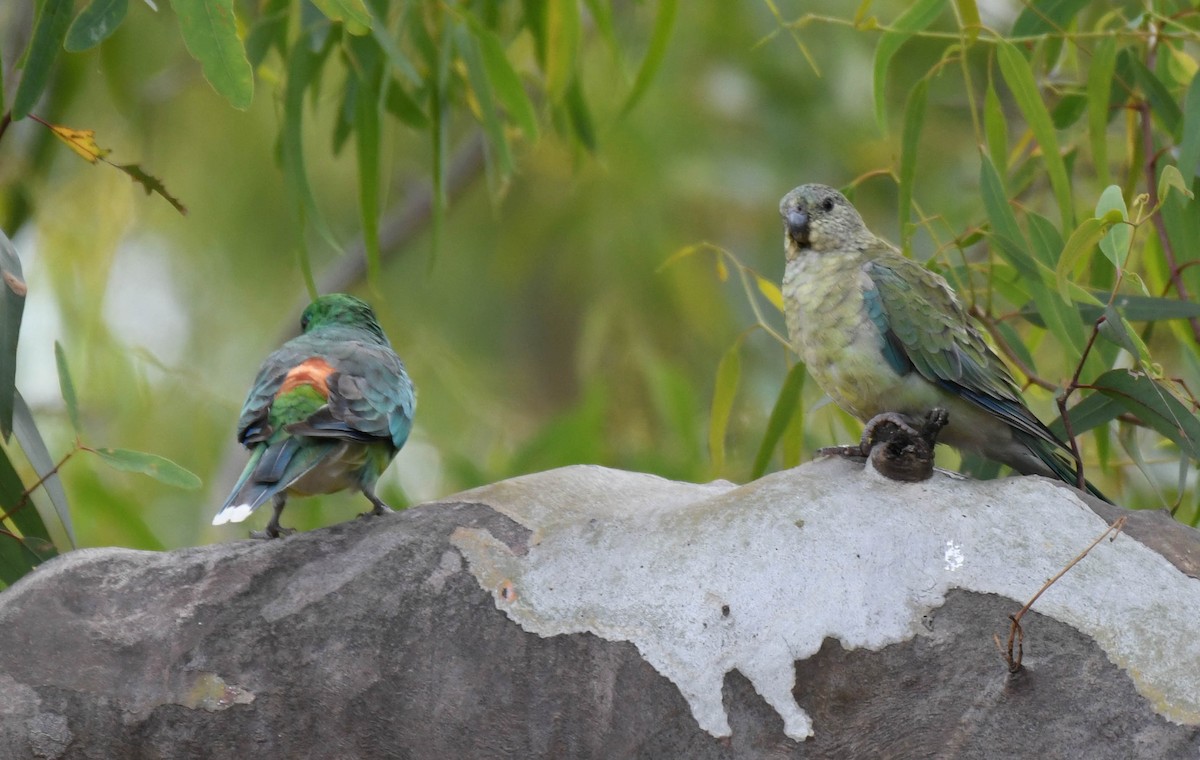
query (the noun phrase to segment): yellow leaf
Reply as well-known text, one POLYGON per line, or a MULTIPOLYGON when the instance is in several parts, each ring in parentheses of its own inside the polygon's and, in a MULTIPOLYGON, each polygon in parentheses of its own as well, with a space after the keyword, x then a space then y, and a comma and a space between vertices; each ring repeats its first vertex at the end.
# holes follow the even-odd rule
POLYGON ((89 129, 83 130, 78 130, 56 125, 48 125, 53 133, 79 155, 90 163, 95 163, 106 156, 110 151, 99 147, 94 138, 94 130, 89 129))
POLYGON ((766 299, 782 313, 784 310, 784 304, 782 295, 779 287, 761 276, 756 275, 756 282, 760 291, 766 299))

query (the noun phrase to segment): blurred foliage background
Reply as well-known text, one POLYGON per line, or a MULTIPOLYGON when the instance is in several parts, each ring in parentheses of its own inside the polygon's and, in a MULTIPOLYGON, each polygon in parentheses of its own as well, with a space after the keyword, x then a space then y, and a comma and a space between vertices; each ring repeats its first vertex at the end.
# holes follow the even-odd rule
MULTIPOLYGON (((950 278, 1017 362, 1031 407, 1049 422, 1064 388, 1086 404, 1080 443, 1089 478, 1125 506, 1168 508, 1195 525, 1195 405, 1187 388, 1200 388, 1195 311, 1180 291, 1200 292, 1194 242, 1200 215, 1189 196, 1200 155, 1200 97, 1194 97, 1200 18, 1188 2, 866 1, 855 9, 842 2, 509 1, 220 0, 198 32, 195 0, 92 4, 121 9, 120 18, 74 20, 87 4, 45 0, 0 6, 4 128, 0 132, 0 225, 19 255, 27 288, 15 376, 54 462, 73 449, 76 434, 61 396, 53 343, 59 340, 77 392, 82 444, 154 452, 199 475, 203 487, 192 491, 122 471, 80 451, 61 470, 78 545, 171 548, 244 536, 207 525, 246 458, 233 442, 236 414, 262 357, 293 333, 310 288, 353 291, 372 302, 419 390, 415 433, 379 486, 396 507, 527 472, 580 462, 653 472, 669 478, 743 480, 808 458, 815 447, 857 439, 859 427, 789 369, 796 359, 765 327, 784 332, 772 299, 784 267, 778 198, 803 181, 845 187, 872 228, 950 278), (91 131, 112 164, 133 165, 163 183, 154 193, 111 165, 86 163, 46 125, 91 131), (39 34, 52 36, 53 61, 21 60, 39 34), (1138 369, 1136 389, 1094 382, 1112 370, 1138 369), (31 96, 23 82, 44 62, 45 85, 31 96)), ((285 515, 299 529, 346 519, 362 509, 361 496, 343 495, 299 501, 285 515)), ((4 447, 26 487, 39 477, 13 440, 4 447)), ((54 514, 37 491, 38 515, 54 514)))

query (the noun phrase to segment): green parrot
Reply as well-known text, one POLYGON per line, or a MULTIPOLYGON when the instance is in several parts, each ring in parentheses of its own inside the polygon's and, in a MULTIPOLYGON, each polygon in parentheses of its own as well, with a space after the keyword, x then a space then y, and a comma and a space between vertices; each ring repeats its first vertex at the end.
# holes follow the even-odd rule
POLYGON ((243 407, 238 424, 238 440, 251 451, 250 459, 227 500, 213 519, 213 525, 243 521, 262 504, 273 499, 274 513, 264 532, 250 534, 256 538, 276 538, 291 531, 278 523, 289 494, 304 496, 358 488, 374 506, 367 514, 381 515, 392 511, 373 491, 378 478, 404 444, 411 430, 415 406, 414 388, 399 357, 392 348, 368 303, 344 293, 320 296, 305 309, 300 322, 302 333, 268 356, 261 367, 243 407))
MULTIPOLYGON (((786 265, 782 288, 789 338, 811 377, 841 407, 864 423, 886 413, 900 413, 918 421, 938 409, 948 411, 948 423, 940 433, 941 441, 1007 465, 1019 473, 1043 475, 1075 485, 1078 477, 1068 448, 1025 405, 1012 375, 984 338, 979 324, 968 315, 948 283, 872 233, 849 201, 838 191, 820 184, 804 184, 781 199, 786 265)), ((1088 491, 1108 501, 1089 483, 1088 491)))

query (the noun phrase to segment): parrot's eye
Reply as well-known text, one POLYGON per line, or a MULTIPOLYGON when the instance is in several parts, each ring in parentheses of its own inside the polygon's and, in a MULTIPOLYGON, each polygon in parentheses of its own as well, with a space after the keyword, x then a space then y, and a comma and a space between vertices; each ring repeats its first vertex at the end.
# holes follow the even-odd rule
POLYGON ((831 212, 834 207, 834 200, 830 197, 828 197, 823 200, 821 205, 822 209, 826 212, 831 212))

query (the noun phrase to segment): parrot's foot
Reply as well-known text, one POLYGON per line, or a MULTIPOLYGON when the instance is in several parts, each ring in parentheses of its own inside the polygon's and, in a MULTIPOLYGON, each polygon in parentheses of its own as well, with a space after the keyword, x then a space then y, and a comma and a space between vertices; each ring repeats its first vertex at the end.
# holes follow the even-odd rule
POLYGON ((944 408, 932 409, 918 429, 910 417, 894 413, 884 413, 873 418, 868 422, 864 433, 862 447, 869 450, 869 457, 875 469, 886 477, 906 482, 918 482, 930 478, 933 472, 934 452, 937 435, 949 420, 949 414, 944 408))
POLYGON ((372 492, 364 488, 363 493, 373 505, 373 509, 358 515, 358 519, 366 518, 372 516, 381 516, 396 512, 372 492))
POLYGON ((263 531, 253 531, 249 534, 251 539, 260 540, 270 540, 279 538, 296 533, 295 529, 291 528, 286 528, 276 525, 273 526, 269 524, 263 531))

